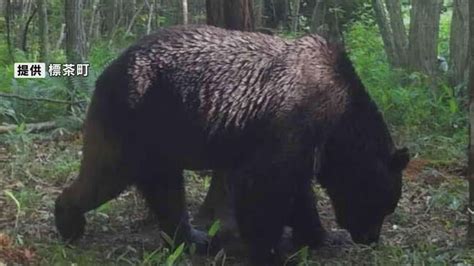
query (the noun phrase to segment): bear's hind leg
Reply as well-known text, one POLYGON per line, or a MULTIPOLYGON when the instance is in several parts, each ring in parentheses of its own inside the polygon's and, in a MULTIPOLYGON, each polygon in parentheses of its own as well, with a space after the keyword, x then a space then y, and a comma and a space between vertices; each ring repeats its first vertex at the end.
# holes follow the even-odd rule
POLYGON ((171 167, 164 163, 164 167, 159 166, 155 166, 146 170, 137 182, 136 186, 142 194, 152 212, 156 215, 161 229, 173 239, 177 245, 185 242, 189 244, 194 243, 198 252, 205 253, 208 247, 209 241, 206 233, 197 230, 192 227, 189 221, 189 217, 186 206, 185 195, 184 181, 181 168, 175 167, 171 167))

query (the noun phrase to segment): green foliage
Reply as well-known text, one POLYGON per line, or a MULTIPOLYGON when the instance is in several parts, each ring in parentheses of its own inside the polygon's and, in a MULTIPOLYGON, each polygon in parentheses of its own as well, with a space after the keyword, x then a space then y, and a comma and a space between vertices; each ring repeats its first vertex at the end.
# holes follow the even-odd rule
POLYGON ((450 31, 452 16, 452 9, 447 9, 446 11, 441 14, 440 21, 439 35, 438 48, 438 54, 448 58, 449 54, 449 45, 450 31))
POLYGON ((456 98, 452 88, 448 87, 442 79, 440 79, 438 89, 434 92, 430 87, 427 78, 418 73, 408 74, 400 70, 392 70, 388 64, 384 50, 383 43, 375 25, 355 22, 347 33, 346 39, 350 52, 358 73, 366 87, 377 103, 394 132, 399 142, 406 144, 413 152, 420 153, 428 158, 453 160, 464 157, 464 150, 467 138, 467 129, 466 110, 464 106, 460 105, 461 99, 456 98))

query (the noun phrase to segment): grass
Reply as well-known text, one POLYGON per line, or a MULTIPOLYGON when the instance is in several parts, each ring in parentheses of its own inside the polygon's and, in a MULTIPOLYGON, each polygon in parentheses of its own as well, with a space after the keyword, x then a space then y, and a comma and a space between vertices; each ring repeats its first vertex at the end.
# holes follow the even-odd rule
MULTIPOLYGON (((171 248, 162 241, 156 224, 146 222, 147 213, 142 199, 132 190, 126 192, 116 199, 87 214, 88 225, 85 237, 75 246, 67 247, 59 239, 54 228, 52 212, 55 198, 61 190, 77 173, 81 139, 74 134, 67 134, 54 141, 45 141, 43 137, 29 134, 27 141, 18 136, 10 136, 7 147, 8 161, 0 163, 0 209, 0 260, 23 262, 26 254, 30 254, 29 260, 41 264, 66 264, 89 265, 93 264, 160 265, 172 264, 217 265, 245 265, 245 257, 221 252, 215 257, 204 257, 183 252, 190 249, 177 243, 171 248), (6 248, 1 246, 2 235, 12 243, 6 248)), ((315 251, 303 249, 292 256, 302 265, 312 265, 327 264, 332 265, 361 263, 383 265, 413 264, 418 265, 430 264, 441 265, 449 264, 468 265, 474 263, 474 251, 464 245, 466 222, 465 209, 467 205, 467 185, 457 164, 449 164, 418 158, 411 162, 405 176, 403 197, 395 213, 387 219, 383 229, 382 244, 375 247, 358 246, 338 247, 328 247, 315 251)), ((201 178, 189 171, 186 175, 188 195, 191 211, 195 212, 203 199, 208 185, 208 178, 201 178)), ((340 231, 335 223, 328 198, 320 187, 315 187, 319 197, 318 206, 325 227, 331 230, 340 231)), ((215 234, 220 226, 216 223, 208 233, 215 234)))

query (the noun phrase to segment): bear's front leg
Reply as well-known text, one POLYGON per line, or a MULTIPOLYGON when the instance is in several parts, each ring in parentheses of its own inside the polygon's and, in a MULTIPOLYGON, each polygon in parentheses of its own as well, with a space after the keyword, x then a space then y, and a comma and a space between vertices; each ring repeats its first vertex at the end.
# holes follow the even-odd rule
POLYGON ((55 217, 55 223, 58 231, 62 237, 67 242, 73 242, 83 235, 86 222, 84 215, 87 212, 96 208, 110 200, 116 197, 126 188, 129 183, 128 179, 114 173, 113 169, 104 168, 99 174, 98 171, 90 171, 91 165, 84 161, 81 167, 81 172, 78 178, 73 182, 71 186, 67 187, 56 200, 54 213, 55 217))
POLYGON ((284 263, 284 259, 278 248, 283 229, 290 213, 292 189, 294 186, 288 177, 279 167, 273 171, 267 169, 263 170, 237 171, 229 180, 233 193, 236 217, 241 236, 248 246, 251 262, 255 265, 280 265, 284 263))

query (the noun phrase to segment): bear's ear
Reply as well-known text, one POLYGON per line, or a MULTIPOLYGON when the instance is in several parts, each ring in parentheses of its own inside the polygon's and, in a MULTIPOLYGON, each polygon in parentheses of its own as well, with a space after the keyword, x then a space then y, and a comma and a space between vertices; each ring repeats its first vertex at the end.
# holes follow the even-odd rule
POLYGON ((391 157, 390 168, 395 171, 402 171, 407 165, 410 159, 409 156, 409 152, 407 148, 401 148, 403 149, 398 149, 393 153, 391 157))

